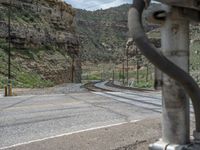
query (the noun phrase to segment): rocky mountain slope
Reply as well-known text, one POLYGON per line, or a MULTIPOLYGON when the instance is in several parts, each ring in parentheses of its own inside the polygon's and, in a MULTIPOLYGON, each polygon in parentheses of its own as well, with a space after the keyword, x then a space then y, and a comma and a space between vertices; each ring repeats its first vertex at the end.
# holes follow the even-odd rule
POLYGON ((93 12, 91 11, 81 10, 77 10, 76 19, 77 27, 77 31, 80 35, 82 43, 83 49, 82 57, 84 61, 85 60, 94 62, 111 61, 109 60, 115 61, 119 60, 123 52, 126 43, 128 30, 127 27, 127 12, 129 8, 129 5, 122 5, 122 6, 105 10, 98 10, 93 12))
MULTIPOLYGON (((78 9, 76 12, 76 17, 77 31, 80 35, 83 48, 82 55, 83 60, 95 62, 105 62, 105 61, 109 62, 110 60, 114 62, 118 62, 120 60, 125 48, 127 40, 128 40, 127 15, 128 11, 130 7, 130 4, 125 4, 118 7, 114 7, 109 9, 104 10, 90 11, 82 10, 78 9)), ((157 26, 151 25, 146 25, 145 28, 148 31, 153 29, 157 26)), ((154 7, 159 7, 159 5, 155 4, 154 7)), ((145 14, 148 14, 148 11, 146 11, 145 14)))
MULTIPOLYGON (((80 72, 81 70, 79 54, 79 42, 77 34, 75 32, 75 26, 74 22, 75 12, 72 6, 58 0, 15 0, 11 2, 11 60, 12 79, 17 86, 29 87, 40 86, 45 86, 67 82, 70 82, 73 78, 76 82, 80 82, 80 72)), ((8 35, 8 16, 9 0, 1 0, 0 3, 0 72, 1 85, 6 82, 7 71, 8 35)))
MULTIPOLYGON (((105 10, 90 11, 82 10, 75 10, 69 5, 58 0, 14 0, 11 5, 11 63, 12 78, 16 86, 31 87, 40 86, 38 87, 48 86, 65 82, 70 82, 74 79, 78 83, 81 79, 81 63, 80 58, 81 56, 82 62, 98 63, 105 62, 103 63, 112 62, 117 65, 122 61, 123 55, 128 37, 127 36, 128 31, 127 24, 127 12, 130 6, 128 4, 105 10)), ((8 43, 8 12, 9 0, 0 0, 0 72, 1 88, 6 82, 7 73, 8 43)), ((191 50, 191 69, 197 78, 199 73, 199 58, 197 54, 199 53, 199 40, 198 35, 200 26, 196 25, 191 27, 191 37, 192 41, 191 50)), ((159 38, 159 30, 155 30, 149 34, 153 37, 155 36, 159 38)), ((150 30, 156 27, 147 25, 145 29, 150 30)))
MULTIPOLYGON (((80 35, 81 39, 82 51, 82 55, 83 61, 88 62, 86 61, 94 62, 95 64, 103 62, 109 62, 111 61, 118 65, 121 60, 122 62, 123 55, 125 48, 126 43, 128 39, 127 34, 128 30, 127 25, 127 13, 130 5, 127 4, 104 10, 90 11, 82 10, 78 9, 76 17, 77 30, 80 35)), ((198 24, 194 24, 190 26, 191 45, 190 56, 190 60, 191 72, 193 76, 200 83, 200 64, 199 60, 200 58, 199 54, 200 42, 199 33, 200 29, 198 24)), ((152 31, 147 34, 153 39, 158 39, 160 38, 160 29, 156 25, 146 24, 145 27, 146 31, 152 31), (153 29, 158 28, 155 30, 153 29)), ((154 4, 148 8, 144 14, 144 19, 147 14, 156 8, 160 8, 160 4, 154 4)), ((145 64, 146 59, 143 57, 141 61, 141 65, 145 64)), ((142 20, 147 23, 146 19, 142 20)), ((155 42, 153 41, 155 45, 157 40, 155 42)))

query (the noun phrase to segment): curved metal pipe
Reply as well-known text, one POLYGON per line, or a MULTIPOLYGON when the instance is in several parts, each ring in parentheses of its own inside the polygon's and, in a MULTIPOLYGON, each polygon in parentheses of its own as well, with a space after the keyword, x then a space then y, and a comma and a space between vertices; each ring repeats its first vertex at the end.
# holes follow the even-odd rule
POLYGON ((134 0, 133 4, 130 10, 129 11, 128 18, 128 22, 129 30, 137 46, 141 51, 144 56, 146 56, 149 61, 166 74, 172 78, 180 83, 191 98, 194 109, 196 124, 196 132, 200 132, 200 89, 198 85, 192 77, 186 72, 169 60, 163 55, 156 50, 152 45, 145 34, 142 24, 141 19, 142 13, 147 3, 150 3, 150 0, 134 0))

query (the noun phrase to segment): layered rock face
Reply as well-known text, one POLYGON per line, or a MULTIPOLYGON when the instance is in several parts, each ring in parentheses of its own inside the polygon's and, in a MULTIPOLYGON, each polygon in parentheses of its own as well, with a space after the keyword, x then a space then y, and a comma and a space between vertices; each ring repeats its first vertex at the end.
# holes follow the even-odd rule
MULTIPOLYGON (((41 75, 43 79, 52 81, 57 84, 65 82, 71 82, 73 78, 75 82, 80 82, 81 78, 81 74, 74 71, 81 72, 81 66, 80 62, 79 53, 79 42, 78 37, 75 32, 75 28, 74 23, 75 12, 71 6, 66 3, 59 0, 11 0, 11 32, 12 54, 12 61, 15 63, 20 64, 22 68, 24 68, 30 72, 35 72, 41 75)), ((8 42, 8 12, 10 1, 8 0, 0 0, 0 38, 1 40, 5 39, 5 42, 8 42)), ((0 47, 4 50, 7 48, 0 47)))
POLYGON ((129 5, 124 5, 122 6, 105 10, 98 10, 93 12, 91 11, 81 10, 77 10, 76 20, 77 24, 77 30, 81 36, 81 39, 83 47, 82 57, 83 61, 98 62, 110 62, 111 59, 114 63, 121 59, 120 58, 123 53, 123 50, 125 46, 127 38, 127 34, 128 30, 127 25, 127 12, 129 8, 129 5))
MULTIPOLYGON (((94 62, 108 62, 112 61, 118 63, 122 56, 124 52, 123 52, 126 45, 127 40, 128 36, 127 18, 127 13, 131 5, 130 4, 126 4, 118 7, 115 7, 104 10, 91 11, 81 10, 77 10, 76 18, 77 26, 77 30, 81 36, 82 46, 83 44, 83 60, 94 62)), ((153 29, 156 27, 153 25, 146 25, 145 28, 148 31, 153 29)))

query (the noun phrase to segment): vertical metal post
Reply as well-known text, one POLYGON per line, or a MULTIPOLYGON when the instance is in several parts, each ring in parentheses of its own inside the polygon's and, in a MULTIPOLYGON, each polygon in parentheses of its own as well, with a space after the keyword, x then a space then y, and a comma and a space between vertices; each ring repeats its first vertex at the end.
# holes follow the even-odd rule
POLYGON ((148 81, 149 77, 148 79, 149 73, 149 64, 147 62, 146 67, 146 82, 148 82, 148 81))
POLYGON ((113 73, 112 82, 114 85, 115 77, 115 70, 113 68, 113 73))
POLYGON ((129 76, 129 69, 128 56, 128 47, 126 50, 126 61, 127 71, 126 69, 127 73, 126 71, 127 79, 127 86, 128 84, 129 78, 128 80, 129 76))
POLYGON ((139 84, 139 68, 138 55, 138 49, 136 49, 136 74, 137 84, 139 84))
POLYGON ((8 12, 8 96, 12 96, 12 88, 11 83, 12 85, 11 80, 11 0, 9 1, 8 12))
POLYGON ((123 58, 122 69, 122 73, 123 85, 125 84, 125 70, 124 57, 123 58))
MULTIPOLYGON (((162 90, 163 98, 162 103, 163 101, 162 110, 163 108, 162 127, 162 138, 163 142, 173 144, 183 145, 189 143, 189 102, 188 97, 185 93, 184 89, 174 80, 170 78, 164 74, 163 77, 163 85, 162 90)), ((163 54, 169 59, 188 73, 189 63, 189 22, 181 16, 182 11, 177 8, 171 8, 171 12, 168 17, 164 25, 161 30, 162 46, 163 54)))
POLYGON ((4 88, 5 92, 4 90, 4 96, 8 96, 8 92, 7 87, 6 85, 4 88))

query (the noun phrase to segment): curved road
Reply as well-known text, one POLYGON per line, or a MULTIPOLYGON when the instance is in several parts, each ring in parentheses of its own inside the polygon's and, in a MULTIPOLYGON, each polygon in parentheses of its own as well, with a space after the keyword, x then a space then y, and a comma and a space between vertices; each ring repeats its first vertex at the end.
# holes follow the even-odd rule
MULTIPOLYGON (((159 92, 136 92, 138 91, 131 92, 126 90, 124 91, 115 89, 115 92, 88 92, 64 94, 38 95, 20 96, 16 97, 0 98, 0 149, 18 144, 51 137, 73 132, 104 127, 105 126, 110 126, 122 123, 140 120, 147 118, 160 116, 161 108, 161 96, 159 92)), ((96 85, 101 87, 102 85, 96 85)))

